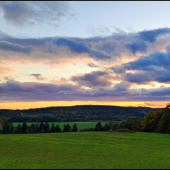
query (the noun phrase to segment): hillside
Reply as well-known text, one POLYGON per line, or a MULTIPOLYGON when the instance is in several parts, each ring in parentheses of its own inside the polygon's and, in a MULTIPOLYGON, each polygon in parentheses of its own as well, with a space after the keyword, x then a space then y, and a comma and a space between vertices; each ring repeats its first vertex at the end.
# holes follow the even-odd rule
POLYGON ((76 105, 78 106, 58 107, 53 107, 41 108, 22 110, 14 110, 2 109, 0 112, 0 117, 6 117, 10 118, 10 121, 17 122, 21 122, 25 121, 29 122, 42 121, 59 122, 68 121, 88 121, 101 120, 105 121, 107 120, 111 121, 111 120, 115 121, 119 121, 126 120, 131 117, 142 117, 151 110, 158 110, 161 108, 153 109, 155 108, 145 107, 125 107, 115 106, 95 105, 76 105))

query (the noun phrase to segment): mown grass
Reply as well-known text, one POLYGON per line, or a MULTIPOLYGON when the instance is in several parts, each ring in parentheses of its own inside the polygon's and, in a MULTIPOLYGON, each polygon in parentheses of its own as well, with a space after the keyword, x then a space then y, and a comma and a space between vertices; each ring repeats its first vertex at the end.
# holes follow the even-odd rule
POLYGON ((127 169, 131 168, 132 169, 161 169, 170 168, 170 134, 146 133, 142 132, 130 133, 108 132, 67 132, 69 133, 39 134, 0 134, 0 144, 1 148, 0 153, 0 169, 12 169, 17 168, 22 169, 26 168, 65 169, 78 169, 76 168, 83 169, 100 169, 98 168, 107 169, 116 169, 120 168, 127 169))
MULTIPOLYGON (((55 125, 59 124, 60 127, 63 131, 64 124, 69 124, 72 128, 74 124, 75 123, 76 123, 78 128, 78 130, 84 129, 93 128, 96 126, 97 122, 58 122, 54 122, 55 125)), ((36 122, 27 122, 27 124, 28 126, 36 122)), ((17 122, 13 123, 14 127, 16 127, 19 123, 15 123, 17 122)), ((104 122, 101 123, 103 127, 106 123, 107 124, 109 123, 107 122, 102 123, 104 122)), ((53 122, 49 122, 50 126, 53 122)), ((22 123, 19 124, 23 125, 22 124, 22 123)))

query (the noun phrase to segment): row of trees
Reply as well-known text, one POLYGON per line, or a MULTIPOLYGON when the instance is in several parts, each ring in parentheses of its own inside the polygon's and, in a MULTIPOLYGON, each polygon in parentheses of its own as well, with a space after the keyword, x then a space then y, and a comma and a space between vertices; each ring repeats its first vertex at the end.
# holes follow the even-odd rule
POLYGON ((124 115, 108 116, 90 116, 84 117, 86 116, 80 117, 79 116, 74 118, 68 116, 70 115, 67 115, 67 117, 61 116, 44 116, 30 117, 32 116, 28 117, 10 117, 9 120, 11 122, 41 122, 41 121, 44 122, 79 122, 86 121, 84 122, 91 121, 97 121, 95 120, 102 121, 109 121, 107 120, 117 121, 126 120, 132 116, 130 115, 124 115))
MULTIPOLYGON (((114 123, 105 124, 103 127, 100 122, 97 123, 94 129, 92 128, 79 130, 82 131, 107 131, 111 130, 115 131, 119 129, 128 129, 133 131, 146 132, 168 133, 170 133, 170 104, 168 104, 165 108, 161 110, 151 111, 144 116, 143 118, 141 117, 133 117, 129 119, 126 121, 119 123, 114 122, 114 123)), ((45 133, 66 132, 72 132, 70 131, 76 132, 78 131, 77 124, 74 124, 72 128, 69 124, 64 124, 63 132, 57 123, 56 127, 53 122, 51 126, 51 128, 49 122, 43 123, 44 122, 33 124, 29 126, 28 126, 24 121, 22 125, 20 124, 19 123, 17 127, 14 127, 12 123, 10 123, 5 119, 1 120, 2 124, 3 124, 2 133, 45 133)))
POLYGON ((122 122, 119 124, 115 122, 112 125, 112 130, 124 129, 128 129, 133 131, 144 132, 148 132, 165 133, 170 133, 170 104, 167 104, 167 106, 161 110, 152 111, 152 110, 148 113, 142 118, 142 117, 139 118, 135 117, 131 118, 126 121, 122 122))
POLYGON ((105 131, 109 130, 116 131, 122 129, 128 129, 132 131, 144 132, 148 132, 165 133, 170 133, 170 104, 167 104, 167 105, 164 109, 160 110, 152 111, 152 110, 143 117, 133 117, 127 120, 120 123, 115 122, 107 124, 104 125, 103 127, 99 121, 98 123, 94 129, 94 131, 105 131))
POLYGON ((49 133, 66 132, 77 132, 78 130, 77 124, 74 124, 72 128, 69 124, 64 124, 64 127, 62 131, 60 127, 57 123, 56 127, 54 123, 52 123, 51 127, 50 124, 48 122, 44 123, 43 122, 34 124, 32 124, 29 126, 25 123, 27 122, 23 122, 21 126, 20 122, 15 128, 12 123, 8 122, 3 122, 2 126, 2 130, 1 132, 5 134, 8 133, 49 133))

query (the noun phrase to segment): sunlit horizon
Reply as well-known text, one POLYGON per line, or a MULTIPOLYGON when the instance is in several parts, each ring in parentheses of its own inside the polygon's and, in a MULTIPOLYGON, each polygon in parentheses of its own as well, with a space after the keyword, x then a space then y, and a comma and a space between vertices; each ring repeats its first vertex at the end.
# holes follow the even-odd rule
POLYGON ((134 101, 128 102, 105 102, 99 101, 101 102, 95 101, 57 101, 59 102, 54 101, 51 101, 47 102, 18 102, 4 103, 0 103, 0 109, 7 109, 18 110, 16 109, 22 110, 26 109, 41 108, 50 107, 67 106, 85 105, 103 105, 112 106, 129 107, 142 107, 159 108, 163 108, 170 102, 166 101, 159 101, 155 102, 149 101, 141 102, 143 101, 137 102, 132 102, 134 101))

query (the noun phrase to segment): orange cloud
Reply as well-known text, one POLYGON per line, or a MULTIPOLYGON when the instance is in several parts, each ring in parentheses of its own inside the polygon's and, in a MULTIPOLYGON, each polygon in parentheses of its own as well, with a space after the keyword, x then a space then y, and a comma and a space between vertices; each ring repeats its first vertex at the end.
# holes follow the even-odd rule
POLYGON ((15 73, 19 71, 20 70, 15 68, 9 67, 0 67, 0 77, 2 77, 15 73))

